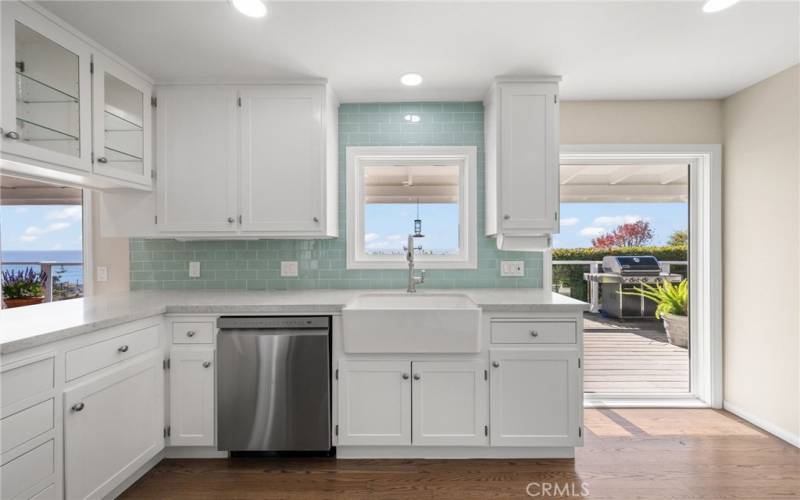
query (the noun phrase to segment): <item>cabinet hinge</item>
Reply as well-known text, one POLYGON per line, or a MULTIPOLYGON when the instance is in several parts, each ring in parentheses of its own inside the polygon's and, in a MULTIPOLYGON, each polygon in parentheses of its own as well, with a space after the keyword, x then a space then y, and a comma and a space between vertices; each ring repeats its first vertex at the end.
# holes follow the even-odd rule
POLYGON ((90 62, 90 74, 94 74, 94 62, 90 62))
POLYGON ((95 162, 95 157, 94 152, 91 152, 90 156, 91 158, 91 163, 94 164, 95 162))
POLYGON ((335 425, 335 435, 339 436, 339 425, 337 425, 339 424, 335 425))
POLYGON ((484 370, 484 380, 488 380, 488 370, 484 370))
POLYGON ((558 213, 557 210, 554 214, 554 220, 558 221, 558 213))
POLYGON ((580 426, 578 429, 578 433, 579 437, 582 437, 582 429, 580 426))
POLYGON ((484 435, 487 436, 488 436, 488 425, 485 425, 484 428, 484 435))
POLYGON ((237 97, 237 103, 238 107, 242 107, 242 99, 241 97, 237 97))
POLYGON ((336 369, 335 372, 335 379, 338 380, 339 378, 339 369, 336 369))
POLYGON ((171 428, 170 426, 166 426, 163 430, 163 437, 165 438, 170 437, 171 433, 171 428))
POLYGON ((169 370, 171 365, 170 360, 169 358, 163 360, 162 365, 164 370, 169 370))
POLYGON ((558 95, 556 95, 558 94, 554 95, 554 103, 558 103, 558 95))
POLYGON ((153 96, 150 101, 152 107, 157 107, 157 97, 153 96))
POLYGON ((158 220, 157 215, 155 215, 154 218, 154 222, 157 226, 158 220))
POLYGON ((581 358, 578 358, 578 368, 581 368, 581 358))
POLYGON ((157 176, 156 170, 151 170, 150 172, 150 176, 152 180, 154 180, 158 177, 157 176))
POLYGON ((23 73, 25 72, 25 62, 22 60, 15 62, 15 66, 18 71, 18 72, 23 73))

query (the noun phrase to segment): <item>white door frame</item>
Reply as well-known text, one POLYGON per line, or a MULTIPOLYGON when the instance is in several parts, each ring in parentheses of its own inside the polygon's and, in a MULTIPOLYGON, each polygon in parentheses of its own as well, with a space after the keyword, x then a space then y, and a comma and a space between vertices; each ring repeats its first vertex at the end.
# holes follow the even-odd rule
MULTIPOLYGON (((560 151, 561 164, 621 164, 665 162, 675 163, 681 161, 690 165, 689 199, 690 237, 689 259, 693 278, 690 282, 690 326, 693 333, 690 338, 690 360, 691 396, 713 408, 722 408, 723 397, 722 312, 721 187, 721 144, 667 144, 663 145, 562 145, 560 151)), ((596 394, 591 397, 598 400, 629 400, 635 406, 634 399, 653 401, 677 400, 679 396, 658 397, 650 395, 615 394, 601 395, 596 394)), ((544 286, 550 288, 552 281, 552 264, 549 250, 544 257, 544 286)))

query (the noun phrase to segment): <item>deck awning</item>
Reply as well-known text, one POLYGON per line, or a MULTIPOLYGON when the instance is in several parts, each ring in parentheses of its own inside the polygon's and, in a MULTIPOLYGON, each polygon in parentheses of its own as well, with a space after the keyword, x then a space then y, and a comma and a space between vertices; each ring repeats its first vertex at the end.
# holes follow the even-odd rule
POLYGON ((619 202, 623 203, 640 202, 687 202, 689 193, 689 169, 687 164, 629 165, 596 165, 562 164, 560 168, 560 186, 561 202, 572 203, 600 203, 619 202))

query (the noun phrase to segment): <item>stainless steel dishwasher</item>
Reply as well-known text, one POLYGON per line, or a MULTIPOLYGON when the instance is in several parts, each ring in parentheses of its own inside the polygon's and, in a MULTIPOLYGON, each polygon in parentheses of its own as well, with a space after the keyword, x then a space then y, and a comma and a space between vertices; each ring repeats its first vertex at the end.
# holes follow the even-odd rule
POLYGON ((275 452, 294 451, 327 451, 331 450, 330 355, 330 317, 232 317, 218 318, 219 333, 217 337, 217 437, 219 450, 275 452))

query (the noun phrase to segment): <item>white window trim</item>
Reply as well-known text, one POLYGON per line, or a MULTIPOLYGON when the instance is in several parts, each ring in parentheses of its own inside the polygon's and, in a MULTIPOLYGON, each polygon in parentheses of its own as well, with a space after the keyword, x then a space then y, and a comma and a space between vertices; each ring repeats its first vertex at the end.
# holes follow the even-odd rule
MULTIPOLYGON (((584 164, 617 164, 670 161, 683 161, 690 165, 690 244, 689 255, 693 278, 690 282, 690 327, 693 334, 690 338, 691 360, 691 395, 710 407, 721 408, 723 400, 722 317, 722 307, 721 180, 721 145, 670 144, 666 145, 561 145, 561 164, 575 163, 584 164)), ((610 400, 632 396, 615 394, 593 394, 590 398, 610 400)), ((552 283, 552 268, 546 257, 544 271, 546 284, 552 283)), ((641 394, 638 398, 655 399, 649 395, 641 394)), ((670 406, 669 398, 664 399, 664 406, 670 406)))
POLYGON ((457 256, 416 256, 417 266, 429 269, 477 269, 477 148, 473 146, 441 147, 393 146, 391 147, 346 147, 347 200, 347 269, 403 269, 407 267, 406 261, 393 256, 371 256, 363 253, 364 229, 363 179, 362 170, 367 163, 387 162, 406 164, 446 162, 460 167, 459 206, 461 227, 460 232, 460 242, 461 254, 457 256))

